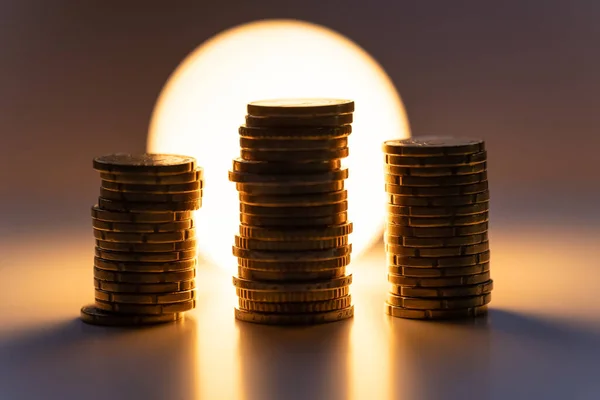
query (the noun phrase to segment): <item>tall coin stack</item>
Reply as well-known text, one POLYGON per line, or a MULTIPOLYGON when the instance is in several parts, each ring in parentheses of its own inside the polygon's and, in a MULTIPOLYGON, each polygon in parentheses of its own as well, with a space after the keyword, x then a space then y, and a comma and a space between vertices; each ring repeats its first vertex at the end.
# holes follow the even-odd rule
POLYGON ((490 255, 488 237, 489 192, 488 187, 485 143, 481 140, 432 137, 410 139, 385 141, 383 145, 385 156, 385 187, 388 199, 385 241, 390 289, 385 307, 387 313, 395 317, 421 319, 436 319, 470 317, 486 313, 493 285, 490 275, 490 255))
POLYGON ((241 157, 234 160, 229 176, 239 192, 241 225, 232 252, 238 259, 238 276, 232 279, 240 302, 234 313, 237 319, 264 324, 312 324, 337 321, 354 316, 349 288, 352 277, 346 274, 346 267, 350 262, 351 247, 348 238, 353 228, 347 217, 347 192, 344 188, 344 181, 348 176, 348 169, 342 167, 341 159, 348 156, 348 138, 350 134, 354 108, 354 101, 326 99, 288 99, 252 102, 247 108, 246 124, 239 127, 241 157))
POLYGON ((81 308, 81 319, 87 323, 112 326, 135 325, 145 325, 175 321, 185 312, 195 307, 195 284, 196 246, 193 211, 199 209, 202 203, 203 171, 197 167, 195 159, 187 156, 156 154, 113 154, 94 159, 93 166, 100 174, 102 180, 98 204, 92 207, 93 231, 96 242, 94 267, 95 303, 81 308))

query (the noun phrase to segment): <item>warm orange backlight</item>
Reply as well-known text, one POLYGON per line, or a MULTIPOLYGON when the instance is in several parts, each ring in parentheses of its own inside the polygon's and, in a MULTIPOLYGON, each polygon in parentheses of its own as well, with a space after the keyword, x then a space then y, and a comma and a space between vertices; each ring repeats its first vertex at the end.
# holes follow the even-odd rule
POLYGON ((354 232, 351 237, 355 258, 381 236, 385 211, 381 145, 385 139, 409 137, 410 133, 403 105, 391 81, 376 61, 352 41, 326 28, 299 21, 274 20, 251 23, 225 31, 203 44, 186 58, 169 79, 157 103, 151 122, 148 140, 148 151, 153 152, 188 154, 197 157, 199 165, 205 167, 205 186, 203 208, 197 213, 198 227, 197 232, 200 254, 219 265, 234 269, 236 264, 231 253, 231 245, 239 223, 237 195, 234 184, 228 181, 227 172, 239 151, 237 128, 243 122, 248 102, 267 98, 312 97, 349 98, 356 102, 354 129, 350 139, 350 157, 345 161, 351 172, 347 184, 349 195, 349 218, 354 224, 354 232))

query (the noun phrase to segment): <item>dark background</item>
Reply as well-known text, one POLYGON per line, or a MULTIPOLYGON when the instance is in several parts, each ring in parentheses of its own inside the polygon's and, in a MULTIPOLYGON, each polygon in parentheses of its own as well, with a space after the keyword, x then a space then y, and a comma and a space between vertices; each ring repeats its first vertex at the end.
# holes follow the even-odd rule
POLYGON ((89 224, 89 208, 98 192, 98 177, 91 167, 91 157, 112 151, 144 151, 148 123, 156 98, 170 74, 183 58, 210 36, 241 23, 268 18, 296 18, 328 26, 354 40, 378 60, 393 79, 406 106, 413 135, 437 134, 480 137, 487 140, 494 213, 503 221, 525 216, 550 221, 572 218, 585 222, 599 219, 594 207, 600 199, 598 176, 600 81, 600 2, 592 0, 414 1, 371 0, 235 1, 34 1, 0 1, 0 209, 3 231, 18 232, 33 224, 40 226, 77 223, 89 224))

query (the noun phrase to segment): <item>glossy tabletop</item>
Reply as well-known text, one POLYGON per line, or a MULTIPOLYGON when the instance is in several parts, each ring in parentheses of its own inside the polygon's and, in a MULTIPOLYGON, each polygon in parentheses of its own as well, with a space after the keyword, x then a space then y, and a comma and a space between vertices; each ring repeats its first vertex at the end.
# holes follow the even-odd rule
POLYGON ((348 321, 309 327, 272 327, 239 322, 233 318, 234 293, 229 271, 201 263, 198 274, 198 307, 180 322, 146 329, 115 329, 85 325, 78 320, 80 306, 93 300, 92 267, 93 240, 88 229, 64 229, 60 231, 2 235, 0 243, 0 399, 158 399, 162 400, 191 399, 327 399, 596 399, 600 398, 600 297, 597 290, 600 279, 600 231, 574 226, 524 225, 518 227, 497 225, 489 232, 492 249, 492 273, 495 284, 490 314, 486 318, 456 322, 426 322, 390 318, 382 312, 386 288, 383 245, 379 245, 352 265, 355 317, 348 321))

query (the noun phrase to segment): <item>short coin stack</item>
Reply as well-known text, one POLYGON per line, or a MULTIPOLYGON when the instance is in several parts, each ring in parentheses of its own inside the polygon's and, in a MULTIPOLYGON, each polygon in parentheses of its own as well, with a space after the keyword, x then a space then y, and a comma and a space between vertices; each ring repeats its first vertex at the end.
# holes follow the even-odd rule
POLYGON ((342 159, 348 156, 348 142, 355 102, 347 100, 317 99, 291 99, 250 102, 245 124, 239 128, 241 157, 234 160, 228 179, 236 184, 240 201, 240 226, 232 252, 238 259, 238 276, 232 279, 240 302, 234 314, 240 320, 268 324, 312 324, 337 321, 353 316, 353 307, 349 290, 351 275, 346 275, 346 266, 350 263, 351 246, 347 238, 353 228, 347 217, 347 192, 344 188, 344 181, 348 176, 348 169, 342 167, 342 159))
POLYGON ((158 154, 113 154, 94 159, 93 166, 100 174, 102 181, 98 204, 92 207, 93 231, 96 242, 94 265, 95 304, 82 307, 80 316, 84 322, 106 326, 145 325, 168 322, 179 319, 183 313, 195 307, 195 285, 196 245, 193 212, 201 207, 202 200, 203 172, 193 157, 158 154))
POLYGON ((388 266, 388 280, 390 287, 385 308, 388 314, 396 317, 420 319, 436 319, 469 317, 485 314, 493 286, 489 269, 490 255, 487 230, 488 226, 489 197, 485 143, 479 140, 429 137, 402 140, 393 140, 384 142, 386 191, 388 199, 385 244, 388 266))

